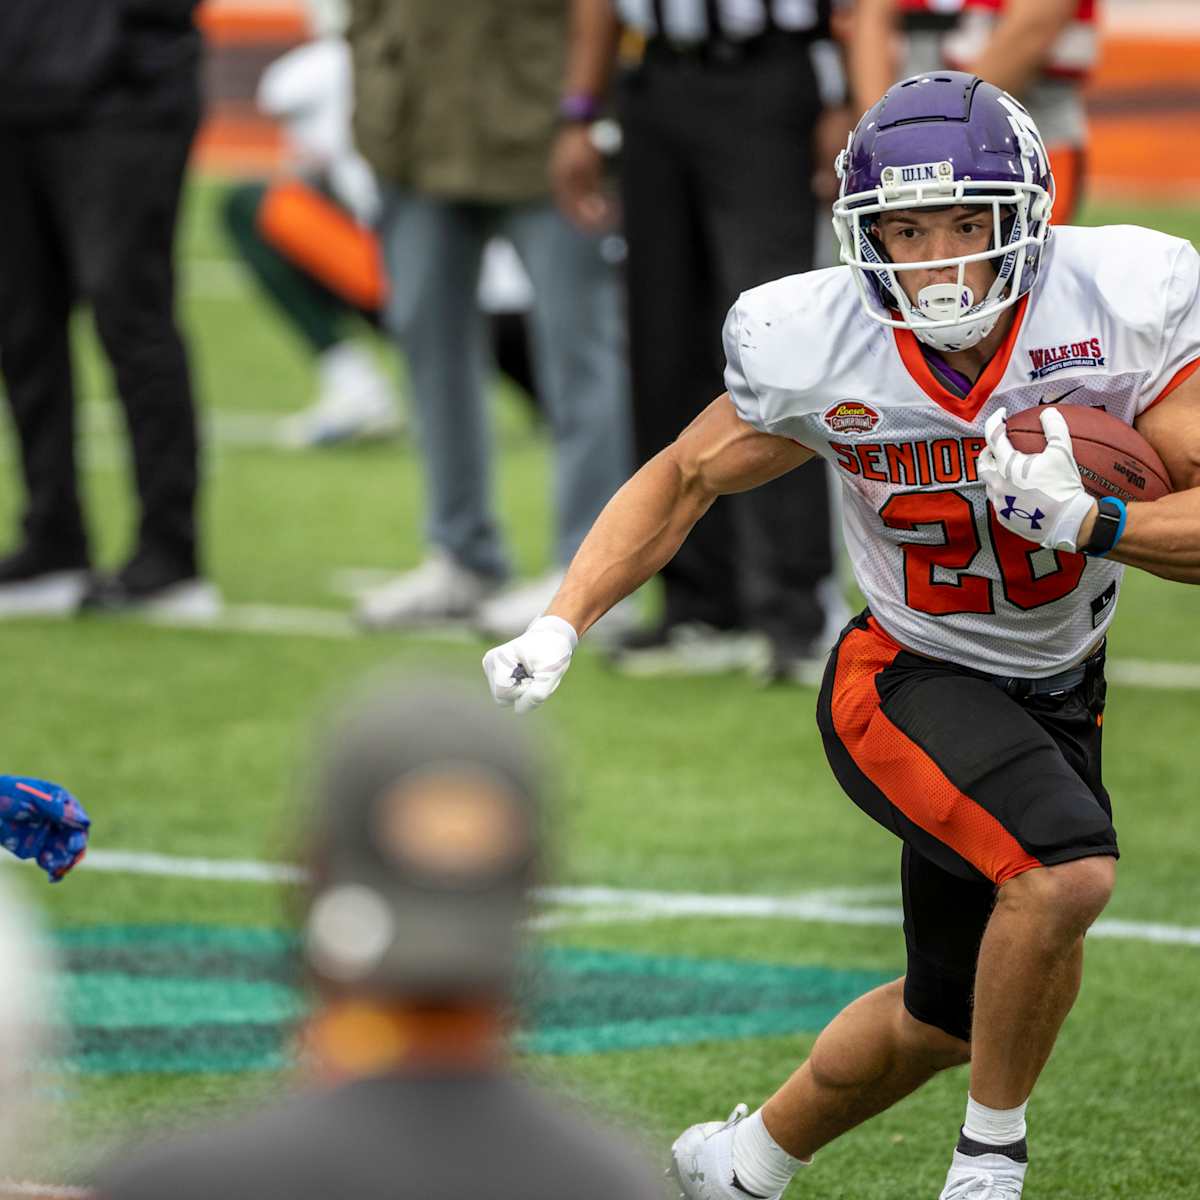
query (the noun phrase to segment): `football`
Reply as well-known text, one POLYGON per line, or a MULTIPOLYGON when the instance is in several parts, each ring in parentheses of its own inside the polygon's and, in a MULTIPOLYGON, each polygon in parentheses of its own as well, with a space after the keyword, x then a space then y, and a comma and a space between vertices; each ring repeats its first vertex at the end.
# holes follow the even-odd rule
MULTIPOLYGON (((1055 406, 1065 419, 1070 432, 1075 457, 1086 491, 1094 497, 1114 496, 1124 501, 1151 501, 1173 491, 1166 467, 1153 447, 1133 428, 1099 408, 1070 404, 1055 406)), ((1007 432, 1013 446, 1023 453, 1038 453, 1046 447, 1040 420, 1044 408, 1040 406, 1019 413, 1007 419, 1007 432)))

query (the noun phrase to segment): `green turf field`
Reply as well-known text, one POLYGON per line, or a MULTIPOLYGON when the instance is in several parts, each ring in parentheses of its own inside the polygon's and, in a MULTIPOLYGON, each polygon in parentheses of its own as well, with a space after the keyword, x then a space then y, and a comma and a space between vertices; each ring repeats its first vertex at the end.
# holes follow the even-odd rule
MULTIPOLYGON (((539 971, 544 986, 528 998, 523 1063, 636 1126, 658 1150, 689 1122, 723 1116, 738 1099, 756 1103, 800 1061, 825 1016, 848 996, 902 971, 903 941, 887 910, 895 907, 898 846, 837 791, 819 747, 810 688, 761 690, 744 679, 628 683, 583 652, 559 694, 529 722, 558 744, 564 765, 555 883, 689 894, 807 898, 790 916, 704 915, 693 898, 665 916, 647 898, 561 896, 547 904, 539 971)), ((193 187, 182 242, 184 315, 209 428, 205 504, 210 570, 243 620, 304 615, 305 633, 163 629, 132 622, 18 622, 2 625, 4 771, 49 776, 70 785, 91 810, 95 850, 276 862, 295 860, 301 834, 291 789, 318 702, 366 668, 391 661, 463 674, 478 684, 482 642, 355 636, 335 617, 348 603, 333 583, 337 571, 410 567, 419 560, 420 489, 415 457, 407 443, 293 455, 270 447, 269 419, 307 403, 311 381, 304 359, 233 264, 215 223, 215 185, 193 187)), ((1193 665, 1175 690, 1125 682, 1109 689, 1107 771, 1125 857, 1109 919, 1132 924, 1092 943, 1083 994, 1032 1104, 1030 1200, 1189 1200, 1197 1195, 1200 1153, 1192 1132, 1200 1097, 1195 991, 1200 982, 1200 819, 1194 810, 1200 707, 1200 592, 1130 573, 1112 645, 1115 661, 1193 665)), ((97 1157, 115 1139, 277 1093, 288 1071, 283 1030, 303 1007, 289 967, 288 886, 84 869, 53 889, 31 871, 16 872, 57 930, 68 972, 61 1000, 80 1028, 59 1087, 66 1120, 17 1170, 53 1182, 87 1183, 97 1157)), ((966 1074, 956 1071, 826 1151, 790 1194, 826 1200, 928 1200, 940 1188, 965 1096, 966 1074)), ((85 321, 79 327, 88 500, 101 561, 116 562, 127 546, 130 508, 118 414, 85 321)), ((544 567, 549 541, 545 442, 517 399, 498 394, 500 504, 521 571, 544 567)), ((1200 240, 1200 215, 1188 210, 1122 211, 1094 206, 1093 221, 1135 220, 1200 240)), ((8 530, 17 510, 16 459, 6 438, 0 526, 8 530)))

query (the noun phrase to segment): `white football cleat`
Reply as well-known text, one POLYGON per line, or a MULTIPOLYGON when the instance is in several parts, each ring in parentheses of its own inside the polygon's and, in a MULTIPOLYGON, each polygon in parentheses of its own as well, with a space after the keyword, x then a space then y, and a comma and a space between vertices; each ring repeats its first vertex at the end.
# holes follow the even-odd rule
POLYGON ((356 621, 365 628, 377 630, 418 627, 471 619, 482 602, 496 592, 500 586, 499 580, 469 570, 443 553, 434 553, 419 567, 365 593, 359 601, 355 614, 356 621))
MULTIPOLYGON (((737 1124, 748 1115, 749 1109, 745 1103, 738 1103, 725 1122, 706 1122, 689 1127, 675 1141, 671 1148, 672 1164, 666 1173, 680 1184, 680 1200, 746 1200, 749 1194, 734 1184, 733 1151, 734 1135, 737 1124)), ((781 1192, 765 1200, 779 1200, 781 1192)))
POLYGON ((403 424, 391 382, 365 349, 351 342, 342 342, 322 354, 318 362, 320 382, 317 402, 310 407, 280 421, 279 438, 285 446, 295 449, 319 447, 349 441, 391 437, 400 432, 403 424))
MULTIPOLYGON (((1020 1200, 1028 1161, 1018 1161, 1004 1153, 966 1154, 956 1148, 944 1188, 938 1200, 1020 1200)), ((978 1149, 978 1143, 972 1143, 978 1149)))

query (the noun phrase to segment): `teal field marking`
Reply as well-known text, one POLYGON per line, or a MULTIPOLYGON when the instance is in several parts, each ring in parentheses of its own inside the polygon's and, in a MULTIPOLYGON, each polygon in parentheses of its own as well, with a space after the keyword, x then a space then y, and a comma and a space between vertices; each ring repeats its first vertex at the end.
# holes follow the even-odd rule
MULTIPOLYGON (((275 1070, 288 1066, 290 1035, 308 1009, 299 979, 294 935, 277 930, 185 925, 82 927, 60 933, 57 940, 64 969, 61 1000, 73 1034, 67 1065, 76 1072, 94 1075, 275 1070)), ((542 949, 531 962, 522 987, 519 1049, 532 1054, 576 1055, 816 1031, 852 999, 889 978, 877 972, 550 947, 542 949)))

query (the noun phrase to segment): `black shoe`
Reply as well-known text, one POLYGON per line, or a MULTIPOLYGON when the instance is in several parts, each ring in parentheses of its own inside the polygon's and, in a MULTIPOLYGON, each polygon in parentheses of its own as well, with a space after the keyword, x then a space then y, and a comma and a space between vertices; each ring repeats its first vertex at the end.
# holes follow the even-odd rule
POLYGON ((25 544, 0 560, 0 616, 41 615, 66 615, 76 611, 89 577, 86 552, 66 552, 25 544))
POLYGON ((80 611, 93 613, 152 612, 161 616, 200 620, 216 618, 221 608, 221 597, 214 584, 196 574, 195 569, 182 569, 163 560, 144 555, 137 555, 115 574, 94 575, 80 603, 80 611))
POLYGON ((86 551, 66 551, 24 543, 15 550, 0 559, 0 585, 29 581, 43 575, 63 571, 86 571, 89 565, 86 551))

